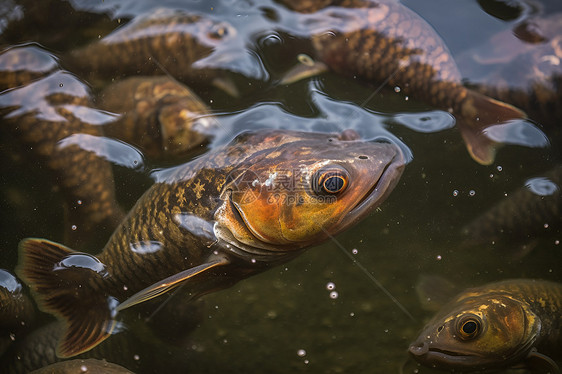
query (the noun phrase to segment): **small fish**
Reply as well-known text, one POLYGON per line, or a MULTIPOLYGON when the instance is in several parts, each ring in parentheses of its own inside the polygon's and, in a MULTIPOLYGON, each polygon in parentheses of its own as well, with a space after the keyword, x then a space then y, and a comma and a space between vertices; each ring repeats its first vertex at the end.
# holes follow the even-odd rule
POLYGON ((118 118, 104 125, 102 130, 106 136, 119 139, 137 147, 149 158, 166 159, 182 157, 210 140, 214 132, 220 129, 217 120, 210 113, 208 109, 198 96, 187 87, 171 78, 163 76, 157 77, 133 77, 111 84, 98 95, 96 102, 99 108, 121 114, 118 118))
POLYGON ((462 230, 462 234, 466 238, 465 243, 471 245, 486 243, 493 243, 497 245, 511 245, 524 243, 524 251, 537 244, 538 239, 551 235, 559 235, 562 228, 562 164, 553 169, 541 175, 527 180, 524 186, 510 193, 504 198, 466 225, 462 230))
POLYGON ((115 197, 112 168, 109 162, 96 154, 95 150, 103 146, 103 136, 100 124, 111 121, 115 118, 92 107, 89 88, 73 75, 59 68, 55 57, 31 44, 4 50, 0 55, 1 74, 14 76, 11 80, 22 85, 0 92, 0 119, 4 129, 14 134, 41 163, 52 171, 54 184, 60 188, 66 207, 66 241, 70 243, 83 243, 85 239, 101 235, 104 229, 111 233, 124 216, 115 197), (26 61, 25 65, 18 65, 22 61, 26 61), (47 75, 38 76, 41 71, 47 75))
POLYGON ((456 296, 435 315, 422 331, 416 341, 410 345, 409 350, 414 359, 422 364, 439 369, 463 372, 506 369, 511 367, 522 366, 546 368, 550 373, 561 373, 554 359, 561 359, 562 347, 562 284, 541 280, 515 279, 488 284, 480 287, 467 289, 456 296))
POLYGON ((115 318, 118 312, 158 296, 180 285, 194 297, 231 286, 240 280, 298 256, 305 248, 319 243, 353 225, 384 200, 398 181, 405 163, 400 147, 391 143, 358 140, 358 134, 350 129, 340 135, 274 130, 261 130, 240 134, 230 143, 185 164, 155 173, 155 183, 139 200, 112 236, 102 252, 97 257, 78 252, 44 239, 25 239, 20 245, 19 263, 16 272, 30 287, 40 308, 64 321, 66 328, 57 350, 59 357, 70 357, 93 348, 119 327, 115 318))
POLYGON ((98 77, 112 79, 136 75, 156 75, 169 74, 180 81, 188 83, 211 83, 233 95, 237 95, 236 89, 218 71, 227 70, 230 62, 237 57, 241 60, 248 58, 243 45, 239 45, 235 28, 226 22, 215 20, 209 17, 178 10, 162 8, 137 17, 124 26, 117 29, 102 39, 70 53, 61 60, 73 71, 80 72, 89 82, 98 77), (216 62, 212 61, 215 55, 220 55, 216 62))
MULTIPOLYGON (((309 26, 315 55, 313 59, 326 65, 329 69, 344 75, 357 77, 375 84, 385 83, 400 90, 405 95, 450 112, 456 117, 458 127, 472 157, 481 164, 491 164, 494 160, 497 143, 485 135, 486 128, 513 120, 525 118, 525 113, 514 107, 463 87, 460 73, 447 47, 439 36, 427 22, 399 2, 382 0, 372 1, 365 0, 315 1, 300 2, 286 0, 282 2, 290 8, 306 14, 302 22, 309 26)), ((282 83, 292 82, 291 71, 282 83)), ((302 78, 302 68, 298 67, 295 76, 302 78)), ((312 67, 314 74, 318 73, 318 67, 312 67)))

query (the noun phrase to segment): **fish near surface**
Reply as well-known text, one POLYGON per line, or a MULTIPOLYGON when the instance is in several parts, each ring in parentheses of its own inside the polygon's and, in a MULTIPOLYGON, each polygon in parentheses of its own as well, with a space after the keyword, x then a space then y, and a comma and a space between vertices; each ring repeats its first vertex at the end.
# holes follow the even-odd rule
POLYGON ((561 359, 562 347, 562 284, 542 280, 514 279, 488 284, 480 287, 467 289, 456 296, 437 313, 427 324, 415 342, 410 345, 409 351, 415 360, 422 364, 440 369, 462 372, 505 369, 516 366, 524 366, 547 369, 551 373, 561 373, 554 359, 561 359))
POLYGON ((441 109, 449 111, 453 114, 471 156, 481 164, 490 164, 494 161, 496 143, 485 135, 486 128, 526 117, 521 110, 478 93, 463 86, 460 73, 447 47, 432 27, 415 13, 396 1, 343 0, 339 1, 301 2, 288 0, 280 2, 297 11, 307 14, 302 21, 310 30, 316 60, 325 64, 329 69, 347 76, 355 76, 368 82, 398 86, 403 94, 441 109))
POLYGON ((209 142, 213 135, 219 128, 217 120, 211 116, 209 110, 199 97, 186 86, 167 76, 160 76, 154 77, 147 76, 143 77, 131 77, 111 84, 102 91, 97 97, 96 104, 102 109, 121 114, 117 119, 104 125, 103 130, 105 135, 122 140, 139 148, 145 156, 155 159, 176 159, 189 153, 197 147, 209 142))
POLYGON ((105 79, 136 75, 156 75, 169 74, 180 81, 188 83, 212 83, 233 94, 234 88, 220 85, 227 84, 219 72, 228 68, 226 60, 230 61, 236 57, 245 58, 244 45, 237 45, 236 30, 228 23, 215 20, 209 17, 183 11, 162 8, 145 15, 138 16, 124 26, 117 29, 102 39, 70 53, 63 58, 64 63, 69 65, 70 69, 87 75, 88 81, 99 77, 105 79), (216 53, 222 57, 214 64, 213 60, 216 53))
POLYGON ((547 16, 533 17, 525 20, 512 29, 505 30, 491 37, 489 41, 466 52, 459 57, 460 64, 475 90, 524 109, 532 119, 545 126, 559 129, 562 117, 562 13, 555 13, 547 16))
POLYGON ((66 330, 58 348, 59 357, 68 357, 89 350, 108 337, 116 326, 115 313, 184 284, 193 297, 228 287, 242 279, 294 258, 306 248, 319 243, 353 225, 384 200, 396 184, 404 167, 404 157, 398 146, 390 143, 358 140, 358 135, 350 129, 340 135, 276 130, 260 130, 240 134, 230 143, 183 165, 155 173, 156 182, 139 200, 110 239, 102 252, 96 257, 72 251, 64 246, 42 239, 27 239, 20 244, 20 261, 16 272, 28 283, 41 309, 53 314, 66 322, 66 330))
POLYGON ((11 84, 17 84, 0 93, 0 119, 3 131, 10 132, 29 149, 30 153, 52 172, 55 185, 60 188, 66 207, 66 240, 70 243, 82 243, 84 239, 99 236, 104 229, 110 234, 125 215, 116 201, 111 163, 96 154, 95 150, 101 147, 103 135, 100 123, 110 121, 115 118, 93 108, 88 87, 73 75, 59 68, 57 61, 52 55, 34 45, 23 45, 4 50, 0 55, 1 75, 11 84))

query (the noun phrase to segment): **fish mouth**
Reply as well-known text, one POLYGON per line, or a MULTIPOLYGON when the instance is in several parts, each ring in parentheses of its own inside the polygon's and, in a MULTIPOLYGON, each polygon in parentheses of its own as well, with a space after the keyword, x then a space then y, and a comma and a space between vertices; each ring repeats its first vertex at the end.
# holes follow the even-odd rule
POLYGON ((401 176, 405 167, 405 157, 403 152, 398 146, 394 145, 397 152, 384 168, 376 181, 370 189, 344 217, 342 222, 346 222, 337 230, 340 232, 355 224, 369 212, 380 204, 393 190, 401 176))
POLYGON ((422 342, 424 343, 412 344, 409 348, 409 352, 414 358, 418 362, 442 368, 452 368, 452 369, 460 367, 474 367, 487 362, 485 358, 477 355, 451 351, 433 347, 429 347, 428 342, 422 342))

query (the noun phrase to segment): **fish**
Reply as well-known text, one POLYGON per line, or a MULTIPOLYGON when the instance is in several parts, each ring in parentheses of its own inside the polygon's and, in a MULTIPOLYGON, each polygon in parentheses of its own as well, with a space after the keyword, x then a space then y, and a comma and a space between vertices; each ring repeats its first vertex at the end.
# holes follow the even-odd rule
POLYGON ((405 166, 404 156, 399 146, 384 139, 377 141, 362 141, 353 129, 334 134, 263 129, 241 133, 229 143, 187 163, 153 173, 155 182, 137 202, 97 256, 76 252, 65 246, 45 239, 29 238, 21 242, 16 273, 28 284, 40 309, 56 316, 65 323, 65 331, 57 348, 58 357, 71 357, 91 349, 120 328, 122 324, 117 319, 120 312, 182 286, 193 298, 228 287, 245 278, 292 259, 305 250, 352 226, 380 204, 394 188, 405 166))
POLYGON ((452 298, 426 325, 418 337, 409 347, 409 353, 418 362, 424 365, 444 370, 453 370, 457 372, 464 372, 506 369, 519 366, 541 368, 545 369, 551 373, 561 373, 555 359, 561 358, 562 346, 562 284, 550 281, 531 279, 509 279, 473 288, 468 288, 452 298))
POLYGON ((52 172, 54 185, 61 190, 66 208, 65 242, 72 244, 81 244, 93 238, 102 237, 105 231, 108 237, 125 215, 116 200, 112 166, 107 160, 99 156, 96 151, 104 147, 104 138, 100 124, 114 120, 114 116, 96 109, 92 103, 89 88, 73 74, 61 69, 55 57, 34 45, 22 45, 2 51, 0 58, 1 75, 10 75, 12 80, 21 84, 0 92, 0 119, 3 130, 12 133, 41 164, 52 172), (37 75, 43 71, 45 75, 37 75), (21 61, 27 62, 20 65, 21 61))
POLYGON ((50 365, 34 371, 30 374, 83 374, 81 373, 90 374, 134 374, 134 373, 121 366, 105 361, 107 360, 87 359, 75 359, 50 365))
POLYGON ((24 334, 30 328, 35 318, 35 308, 31 300, 23 290, 21 282, 11 273, 4 269, 0 269, 0 358, 4 353, 8 349, 15 339, 19 338, 20 334, 24 334))
POLYGON ((167 74, 182 82, 189 84, 212 84, 234 96, 238 94, 236 88, 220 71, 228 70, 229 61, 248 58, 244 52, 244 45, 239 45, 236 29, 226 21, 215 20, 211 17, 179 10, 161 8, 136 17, 125 25, 117 29, 105 37, 68 53, 61 59, 69 70, 77 72, 88 81, 93 82, 100 78, 106 80, 138 75, 160 75, 167 74), (215 55, 219 57, 214 61, 215 55))
POLYGON ((488 41, 465 52, 459 56, 459 61, 473 89, 481 93, 517 106, 526 111, 531 119, 549 129, 558 129, 562 120, 562 58, 562 13, 555 13, 550 15, 530 17, 519 23, 512 29, 506 29, 492 36, 488 41))
POLYGON ((167 76, 139 76, 126 78, 111 84, 95 97, 96 106, 101 109, 120 114, 118 118, 103 125, 103 133, 109 137, 119 139, 140 149, 144 156, 153 159, 175 160, 184 158, 196 149, 208 143, 221 128, 217 120, 198 96, 186 86, 167 76))
POLYGON ((23 291, 23 287, 19 280, 12 274, 8 271, 4 269, 0 269, 0 331, 4 338, 8 333, 12 333, 30 324, 34 317, 34 307, 30 299, 23 291))
POLYGON ((539 239, 559 235, 562 228, 562 165, 557 165, 552 169, 527 180, 520 188, 507 194, 507 196, 473 219, 461 229, 461 233, 464 238, 464 245, 477 245, 485 243, 501 246, 523 245, 524 253, 538 244, 539 239))
MULTIPOLYGON (((328 69, 339 74, 358 78, 368 83, 389 85, 410 98, 449 112, 455 116, 457 125, 472 158, 481 164, 487 165, 493 163, 498 142, 486 136, 486 128, 526 118, 526 114, 522 110, 479 93, 464 86, 462 82, 462 77, 448 48, 434 29, 422 18, 399 2, 388 0, 359 0, 305 1, 284 0, 279 2, 303 15, 301 23, 309 28, 313 52, 313 61, 323 64, 328 69)), ((281 83, 286 84, 307 75, 302 71, 310 69, 314 75, 321 69, 315 64, 311 67, 298 66, 287 73, 281 83)))

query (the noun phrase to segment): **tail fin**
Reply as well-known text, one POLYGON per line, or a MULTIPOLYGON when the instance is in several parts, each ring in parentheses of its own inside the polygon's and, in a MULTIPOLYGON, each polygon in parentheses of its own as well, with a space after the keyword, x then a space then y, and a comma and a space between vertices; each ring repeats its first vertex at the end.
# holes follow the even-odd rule
POLYGON ((501 125, 513 120, 526 118, 526 114, 519 109, 506 103, 491 98, 471 90, 467 90, 467 97, 462 105, 461 112, 457 119, 457 124, 469 152, 473 159, 486 166, 494 162, 496 149, 500 144, 486 136, 485 131, 488 128, 495 125, 501 125))
POLYGON ((20 244, 20 262, 16 270, 17 274, 29 285, 40 309, 54 315, 64 322, 65 327, 64 332, 57 348, 57 355, 64 358, 73 356, 89 350, 107 338, 115 327, 115 322, 112 317, 112 304, 117 304, 116 300, 110 298, 100 289, 101 282, 106 274, 104 265, 92 255, 75 252, 65 246, 43 239, 25 239, 20 244))

